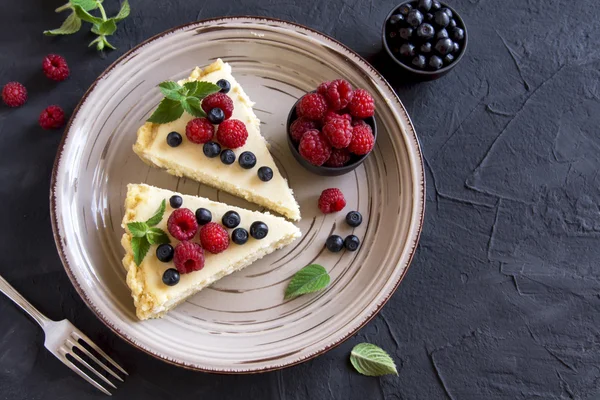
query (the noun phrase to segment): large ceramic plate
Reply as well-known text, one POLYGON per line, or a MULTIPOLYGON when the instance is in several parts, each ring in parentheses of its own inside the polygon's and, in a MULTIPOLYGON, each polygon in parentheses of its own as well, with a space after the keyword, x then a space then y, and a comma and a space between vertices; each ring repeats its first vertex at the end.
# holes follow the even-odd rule
POLYGON ((54 167, 51 197, 52 220, 57 247, 68 275, 82 298, 104 323, 133 345, 161 359, 187 368, 228 373, 241 373, 270 370, 296 364, 320 354, 345 340, 373 317, 394 292, 406 272, 417 245, 424 211, 424 176, 418 140, 404 107, 384 79, 366 62, 343 45, 313 30, 287 22, 260 18, 239 17, 196 22, 158 35, 126 54, 104 72, 85 95, 73 115, 60 146, 54 167), (262 133, 272 145, 271 150, 283 174, 287 176, 301 206, 303 239, 228 277, 189 299, 161 320, 137 321, 121 261, 123 253, 120 243, 124 199, 127 183, 144 183, 254 209, 258 208, 230 195, 186 179, 178 179, 161 170, 148 167, 131 150, 137 130, 162 98, 156 85, 163 80, 185 78, 195 66, 207 65, 219 57, 231 64, 236 77, 256 104, 255 112, 262 121, 262 133), (376 148, 364 164, 352 173, 339 177, 328 178, 311 175, 296 162, 287 148, 284 126, 289 109, 300 95, 315 88, 319 82, 343 76, 356 86, 368 89, 376 98, 379 135, 376 148), (282 295, 291 275, 313 261, 326 267, 332 278, 329 288, 285 302, 282 295), (364 215, 364 223, 354 230, 343 222, 345 213, 322 215, 316 206, 318 194, 327 187, 341 187, 348 202, 346 210, 358 210, 364 215), (323 249, 325 240, 333 232, 343 236, 353 233, 363 240, 359 252, 331 253, 323 249))

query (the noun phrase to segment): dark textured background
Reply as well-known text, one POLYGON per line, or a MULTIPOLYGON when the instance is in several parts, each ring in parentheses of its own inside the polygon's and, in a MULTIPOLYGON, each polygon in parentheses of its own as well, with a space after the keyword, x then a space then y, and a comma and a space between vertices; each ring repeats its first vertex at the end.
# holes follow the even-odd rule
MULTIPOLYGON (((26 83, 31 95, 27 105, 16 110, 0 106, 1 274, 52 319, 69 318, 130 371, 131 377, 115 392, 115 399, 457 399, 594 399, 600 391, 600 245, 600 85, 599 3, 595 0, 455 0, 450 3, 461 12, 470 33, 468 54, 454 71, 437 82, 395 85, 412 118, 423 145, 427 176, 427 212, 419 250, 402 285, 380 314, 353 338, 319 358, 288 370, 252 376, 219 376, 181 370, 161 362, 125 344, 98 321, 76 294, 57 256, 50 227, 48 199, 51 168, 61 133, 42 131, 37 125, 37 115, 47 105, 57 103, 70 113, 93 80, 123 52, 162 30, 198 19, 237 14, 266 15, 295 21, 327 33, 374 61, 392 82, 402 77, 400 71, 385 68, 380 57, 380 27, 395 1, 282 1, 238 0, 234 1, 132 0, 132 15, 122 23, 112 41, 119 49, 101 56, 85 47, 93 37, 84 30, 70 37, 46 38, 40 32, 59 26, 63 16, 52 13, 61 0, 2 0, 0 15, 0 85, 12 79, 26 83), (347 361, 350 349, 361 341, 373 342, 388 350, 398 363, 400 377, 368 378, 354 372, 347 361), (56 85, 42 76, 40 65, 43 56, 51 51, 65 55, 73 72, 68 81, 56 85)), ((42 331, 9 301, 0 295, 0 399, 100 399, 105 397, 72 373, 44 349, 42 331)), ((118 8, 117 0, 106 0, 108 9, 118 8)))

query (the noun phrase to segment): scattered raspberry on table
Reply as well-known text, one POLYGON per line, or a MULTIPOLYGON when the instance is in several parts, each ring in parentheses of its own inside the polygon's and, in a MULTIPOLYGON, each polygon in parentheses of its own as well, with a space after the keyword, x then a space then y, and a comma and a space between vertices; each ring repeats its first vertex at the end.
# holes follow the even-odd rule
POLYGON ((48 130, 53 129, 59 129, 64 125, 65 121, 65 115, 63 109, 56 105, 52 105, 43 110, 39 117, 38 121, 40 126, 44 129, 48 130))
POLYGON ((54 54, 48 54, 44 59, 42 63, 43 73, 50 79, 56 81, 64 81, 69 76, 70 72, 68 65, 66 61, 62 56, 54 54))
POLYGON ((10 107, 19 107, 23 105, 27 100, 27 91, 25 87, 21 83, 17 82, 10 82, 5 84, 2 90, 2 99, 5 104, 10 107))

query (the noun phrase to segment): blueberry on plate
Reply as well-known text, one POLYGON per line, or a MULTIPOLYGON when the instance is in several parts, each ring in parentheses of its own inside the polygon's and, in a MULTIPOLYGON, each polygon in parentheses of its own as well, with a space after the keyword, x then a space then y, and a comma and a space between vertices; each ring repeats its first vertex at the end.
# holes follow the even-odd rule
POLYGON ((250 227, 250 235, 254 238, 259 240, 263 239, 267 236, 268 232, 268 227, 265 223, 260 221, 255 221, 257 222, 252 223, 250 227))
POLYGON ((198 223, 201 226, 211 222, 212 218, 212 214, 208 209, 202 208, 198 208, 195 212, 195 216, 198 223))
POLYGON ((441 39, 437 41, 435 45, 435 49, 439 54, 444 55, 445 55, 451 52, 454 48, 454 44, 451 39, 446 38, 445 39, 441 39))
POLYGON ((427 40, 433 37, 435 33, 435 30, 431 24, 427 23, 422 23, 417 29, 417 36, 422 39, 427 40))
POLYGON ((424 68, 426 64, 426 60, 425 56, 420 54, 420 55, 415 56, 412 61, 412 65, 417 68, 419 69, 423 69, 424 68))
POLYGON ((428 65, 433 69, 436 70, 440 69, 443 65, 443 62, 441 58, 435 55, 430 57, 428 65))
POLYGON ((221 147, 218 143, 211 141, 204 143, 203 148, 203 152, 206 156, 210 158, 214 158, 218 156, 219 155, 221 151, 221 147))
POLYGON ((216 82, 216 84, 221 88, 220 92, 223 93, 228 93, 230 90, 231 86, 229 81, 225 79, 221 79, 216 82))
POLYGON ((444 63, 447 65, 451 64, 454 60, 455 59, 453 55, 451 54, 447 54, 444 58, 444 63))
POLYGON ((226 149, 221 152, 220 156, 221 162, 227 165, 230 165, 234 163, 236 159, 235 153, 230 149, 226 149))
POLYGON ((249 151, 244 151, 246 152, 241 153, 238 160, 241 167, 245 169, 251 169, 255 166, 257 161, 256 157, 253 153, 249 151))
POLYGON ((258 168, 257 174, 259 178, 261 181, 266 182, 270 181, 273 177, 273 170, 269 167, 265 166, 258 168))
POLYGON ((407 23, 413 27, 414 28, 418 27, 423 21, 423 14, 418 10, 411 10, 406 18, 407 23))
POLYGON ((225 119, 225 115, 223 110, 222 109, 218 107, 214 107, 209 111, 207 115, 207 119, 213 124, 220 124, 225 119))
POLYGON ((226 227, 231 229, 236 227, 240 224, 241 220, 240 216, 237 212, 233 211, 228 211, 223 215, 222 220, 222 224, 226 227))
POLYGON ((411 37, 413 33, 413 29, 409 27, 403 27, 398 30, 398 32, 399 36, 403 39, 405 40, 409 40, 411 37))
POLYGON ((362 222, 362 216, 360 212, 356 211, 350 211, 346 216, 346 221, 349 226, 354 227, 358 227, 362 222))
POLYGON ((345 248, 349 251, 356 251, 360 245, 360 241, 358 237, 354 235, 350 235, 345 238, 344 243, 345 248))
POLYGON ((178 147, 182 142, 182 136, 177 132, 170 132, 167 136, 166 140, 168 145, 171 147, 178 147))
POLYGON ((166 270, 163 274, 162 279, 163 283, 168 286, 173 286, 180 282, 180 275, 176 268, 171 268, 166 270))
POLYGON ((410 11, 412 10, 412 6, 411 5, 407 3, 408 4, 403 4, 398 8, 398 12, 403 15, 406 16, 407 16, 410 11))
POLYGON ((438 10, 434 15, 434 20, 435 22, 440 28, 444 28, 449 24, 450 18, 446 12, 442 10, 438 10))
POLYGON ((429 11, 431 9, 432 5, 432 0, 419 0, 417 6, 417 7, 420 11, 425 13, 429 11))
POLYGON ((454 28, 458 25, 457 24, 455 19, 450 19, 450 21, 448 25, 448 28, 454 28))
POLYGON ((336 235, 332 235, 327 238, 326 243, 326 245, 325 243, 327 249, 332 252, 338 252, 342 250, 344 246, 344 241, 341 236, 336 235))
POLYGON ((454 28, 451 32, 451 36, 454 41, 459 41, 463 39, 464 39, 464 30, 460 28, 454 28))
POLYGON ((448 33, 446 29, 440 29, 435 36, 437 40, 438 39, 442 39, 447 38, 449 37, 448 33))
POLYGON ((172 246, 169 244, 162 244, 157 247, 156 251, 156 255, 159 261, 164 262, 170 262, 173 258, 174 254, 174 250, 172 246))
POLYGON ((440 9, 441 7, 441 3, 440 5, 439 1, 433 0, 432 3, 431 9, 432 11, 436 11, 440 9))
POLYGON ((400 54, 405 57, 411 57, 415 55, 415 46, 409 43, 404 43, 400 48, 400 54))
POLYGON ((404 16, 401 14, 395 14, 390 17, 388 21, 390 25, 396 25, 404 21, 404 16))
POLYGON ((232 241, 236 244, 241 245, 245 244, 248 240, 249 236, 249 234, 247 230, 243 228, 237 228, 233 230, 232 235, 232 241))
POLYGON ((183 203, 183 200, 181 196, 177 195, 170 196, 169 203, 171 207, 176 209, 181 207, 183 203))
POLYGON ((424 54, 427 54, 431 52, 432 50, 432 46, 430 42, 424 42, 420 47, 420 52, 424 54))

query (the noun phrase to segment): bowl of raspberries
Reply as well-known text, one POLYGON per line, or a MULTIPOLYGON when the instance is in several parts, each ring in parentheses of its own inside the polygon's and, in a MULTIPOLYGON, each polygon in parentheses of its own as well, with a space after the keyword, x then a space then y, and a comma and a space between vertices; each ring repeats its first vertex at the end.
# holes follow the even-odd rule
POLYGON ((377 136, 377 128, 374 115, 375 109, 374 99, 367 90, 354 87, 343 78, 321 83, 316 90, 308 93, 300 98, 291 109, 287 121, 288 144, 293 155, 302 166, 313 173, 323 176, 338 176, 351 171, 360 165, 373 150, 377 136))
POLYGON ((467 45, 467 32, 464 22, 456 11, 444 3, 434 0, 411 0, 396 6, 388 15, 383 26, 383 46, 394 62, 419 80, 434 80, 444 75, 454 68, 464 55, 467 45))

